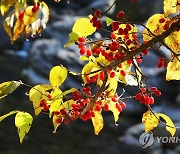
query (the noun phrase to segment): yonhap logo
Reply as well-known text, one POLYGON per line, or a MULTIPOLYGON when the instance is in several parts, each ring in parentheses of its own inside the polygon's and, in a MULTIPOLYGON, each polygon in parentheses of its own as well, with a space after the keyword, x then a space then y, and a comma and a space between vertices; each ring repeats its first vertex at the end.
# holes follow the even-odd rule
POLYGON ((139 140, 140 144, 142 148, 146 148, 152 145, 154 141, 153 133, 151 132, 147 132, 149 133, 144 133, 140 135, 139 140))

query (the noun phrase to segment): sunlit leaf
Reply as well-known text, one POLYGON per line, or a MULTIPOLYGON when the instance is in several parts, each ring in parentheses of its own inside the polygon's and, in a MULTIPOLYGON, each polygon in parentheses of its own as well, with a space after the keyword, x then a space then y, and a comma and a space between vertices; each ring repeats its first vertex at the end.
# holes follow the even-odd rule
POLYGON ((59 95, 63 92, 58 88, 57 88, 53 89, 53 91, 51 93, 52 97, 52 102, 50 107, 49 110, 49 116, 51 117, 53 112, 55 111, 59 111, 60 106, 62 102, 62 98, 60 97, 57 99, 53 99, 55 97, 58 95, 59 95))
POLYGON ((179 58, 180 60, 180 56, 179 55, 178 59, 176 58, 172 59, 174 60, 168 63, 168 64, 166 76, 166 80, 180 80, 180 61, 178 60, 179 58))
MULTIPOLYGON (((54 133, 56 133, 57 129, 60 125, 62 123, 57 123, 57 119, 61 117, 54 115, 53 116, 52 120, 54 128, 53 134, 54 133)), ((62 118, 62 122, 64 120, 63 116, 62 118)))
POLYGON ((1 6, 0 11, 1 9, 1 14, 4 15, 9 9, 13 4, 16 4, 14 3, 18 1, 16 0, 1 0, 1 6))
POLYGON ((104 124, 103 119, 103 118, 100 111, 94 111, 95 116, 91 118, 92 120, 93 125, 94 127, 94 131, 97 136, 99 133, 102 129, 104 124))
POLYGON ((31 115, 29 113, 25 112, 19 112, 16 114, 15 121, 15 126, 17 127, 20 140, 21 144, 25 136, 29 131, 32 124, 33 119, 31 115))
POLYGON ((163 114, 157 114, 166 121, 166 129, 169 133, 170 131, 171 136, 173 137, 175 135, 176 131, 176 129, 173 122, 167 115, 163 114))
POLYGON ((3 25, 5 30, 9 36, 10 37, 12 37, 12 32, 11 28, 13 27, 15 14, 13 13, 12 13, 7 16, 9 17, 6 17, 3 25))
POLYGON ((110 19, 112 18, 106 17, 106 25, 109 26, 113 23, 114 20, 110 19))
POLYGON ((165 42, 168 47, 176 53, 180 51, 180 30, 178 31, 176 31, 170 34, 169 36, 165 38, 165 42))
MULTIPOLYGON (((164 28, 163 28, 167 20, 168 22, 169 20, 169 19, 167 16, 166 18, 164 14, 155 14, 149 18, 146 24, 146 27, 155 35, 159 35, 163 33, 164 32, 164 28), (159 21, 162 17, 163 19, 164 17, 165 21, 164 23, 160 23, 159 21)), ((148 41, 152 39, 154 36, 145 28, 143 32, 143 37, 144 41, 148 41)))
POLYGON ((176 11, 177 0, 164 0, 164 13, 167 17, 169 14, 173 14, 177 12, 176 11))
POLYGON ((153 114, 152 112, 148 110, 147 112, 143 114, 142 121, 143 125, 144 123, 145 128, 145 132, 149 132, 154 129, 154 128, 158 126, 159 122, 159 115, 156 113, 153 114))
POLYGON ((67 44, 66 43, 64 47, 67 48, 68 47, 77 41, 79 37, 77 33, 71 32, 69 35, 69 40, 67 44))
POLYGON ((4 82, 0 84, 0 99, 6 96, 11 93, 15 90, 20 86, 20 82, 16 81, 6 81, 8 82, 4 82))
POLYGON ((57 94, 53 99, 54 100, 59 99, 64 97, 62 96, 64 96, 75 91, 77 91, 77 89, 76 88, 72 88, 70 89, 65 91, 60 93, 61 94, 57 94))
POLYGON ((47 90, 53 89, 52 88, 52 86, 47 84, 43 84, 45 85, 37 85, 30 89, 29 94, 29 98, 33 103, 33 104, 35 115, 37 115, 41 112, 42 108, 41 106, 40 108, 40 101, 43 99, 47 99, 46 95, 45 95, 47 90))
POLYGON ((84 37, 88 36, 92 34, 96 31, 96 28, 92 26, 92 24, 88 18, 81 18, 77 20, 76 21, 72 29, 72 32, 79 34, 77 35, 81 37, 83 36, 84 37))
POLYGON ((2 116, 0 116, 0 122, 6 118, 12 115, 17 113, 18 112, 20 111, 12 111, 2 116))
POLYGON ((57 66, 53 67, 50 71, 49 79, 51 84, 51 85, 55 86, 59 86, 64 82, 67 77, 68 72, 66 68, 62 66, 57 66))
POLYGON ((109 101, 109 109, 113 112, 114 118, 115 123, 117 123, 118 119, 119 119, 119 115, 120 113, 116 107, 116 103, 112 101, 109 101))
POLYGON ((126 84, 132 86, 137 86, 138 84, 137 80, 134 76, 130 75, 126 75, 125 77, 126 81, 126 84))

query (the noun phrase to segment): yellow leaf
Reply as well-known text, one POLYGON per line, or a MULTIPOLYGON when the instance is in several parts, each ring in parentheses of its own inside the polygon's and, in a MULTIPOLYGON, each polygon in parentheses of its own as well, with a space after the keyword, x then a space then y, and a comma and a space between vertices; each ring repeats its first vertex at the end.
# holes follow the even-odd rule
POLYGON ((90 72, 92 72, 93 72, 100 69, 99 67, 95 62, 89 61, 83 68, 81 73, 82 75, 83 82, 86 84, 87 83, 86 80, 86 73, 87 75, 88 73, 90 78, 91 77, 97 74, 98 73, 100 72, 92 73, 90 72), (89 73, 91 73, 91 74, 89 74, 89 73))
POLYGON ((76 33, 81 37, 83 36, 84 37, 88 36, 92 34, 96 31, 96 28, 92 26, 92 24, 88 18, 81 18, 77 20, 76 21, 72 29, 72 32, 76 33))
POLYGON ((45 92, 48 90, 52 89, 52 86, 47 84, 43 84, 45 85, 37 85, 34 87, 30 89, 29 94, 29 98, 33 103, 33 104, 35 115, 37 115, 41 112, 42 108, 41 106, 40 108, 40 101, 45 98, 47 99, 45 95, 45 92))
POLYGON ((166 122, 166 129, 169 133, 170 131, 171 136, 173 137, 176 132, 176 129, 173 122, 167 115, 163 114, 159 113, 161 114, 158 114, 159 116, 163 118, 166 122))
POLYGON ((119 119, 119 115, 120 113, 116 107, 116 103, 112 101, 109 101, 109 109, 113 112, 114 118, 115 123, 117 123, 118 119, 119 119))
POLYGON ((18 112, 20 111, 12 111, 2 116, 0 116, 0 122, 6 118, 12 115, 13 114, 17 113, 18 112))
POLYGON ((154 114, 150 111, 148 110, 147 112, 143 114, 142 121, 143 125, 144 123, 145 128, 145 132, 149 132, 154 129, 154 128, 158 126, 159 122, 159 115, 155 113, 154 114))
POLYGON ((180 48, 180 31, 176 31, 172 33, 167 37, 165 39, 165 44, 172 50, 176 53, 179 52, 180 48))
POLYGON ((23 10, 25 10, 25 9, 27 5, 27 0, 18 0, 15 4, 14 6, 15 10, 15 11, 17 14, 23 10))
POLYGON ((29 113, 25 112, 19 112, 16 114, 15 121, 15 126, 17 127, 20 140, 21 144, 25 136, 29 131, 32 124, 33 119, 31 115, 29 113))
POLYGON ((35 13, 32 12, 32 10, 34 6, 31 6, 27 7, 25 11, 23 21, 25 26, 26 25, 27 26, 33 23, 37 18, 37 12, 35 13))
POLYGON ((9 17, 6 17, 3 25, 5 30, 9 36, 10 37, 12 37, 12 32, 11 28, 13 27, 15 14, 13 13, 12 13, 7 16, 9 17))
POLYGON ((53 67, 50 71, 49 79, 51 84, 51 85, 55 86, 59 86, 64 82, 67 77, 68 72, 66 68, 62 66, 57 66, 53 67))
POLYGON ((23 22, 19 20, 17 20, 15 24, 13 32, 13 36, 11 40, 12 40, 12 42, 16 41, 23 32, 24 32, 25 26, 23 22))
POLYGON ((1 11, 1 14, 4 15, 9 9, 17 0, 1 0, 1 9, 0 7, 1 11))
POLYGON ((164 0, 164 13, 167 17, 169 14, 173 14, 177 12, 176 11, 177 0, 164 0))
MULTIPOLYGON (((149 18, 146 24, 146 27, 155 35, 159 35, 163 33, 164 31, 164 29, 163 28, 167 20, 168 22, 169 18, 167 16, 166 18, 164 14, 155 14, 149 18), (159 23, 159 20, 162 18, 166 19, 165 20, 165 22, 163 23, 159 23)), ((143 32, 143 37, 144 41, 148 41, 152 39, 153 37, 154 36, 150 33, 149 33, 147 29, 145 28, 143 32)))
POLYGON ((0 84, 0 99, 6 96, 11 93, 15 90, 20 86, 20 82, 16 81, 6 81, 8 82, 4 82, 0 84))
POLYGON ((58 88, 57 88, 53 89, 53 91, 51 93, 52 97, 52 101, 51 105, 49 109, 49 116, 51 117, 53 112, 55 111, 59 111, 59 108, 62 103, 62 98, 61 97, 55 100, 53 98, 62 93, 62 91, 58 88))
MULTIPOLYGON (((53 134, 54 133, 56 133, 58 126, 62 123, 57 123, 57 119, 61 117, 54 115, 53 116, 52 120, 54 128, 53 134)), ((62 120, 62 122, 64 118, 62 117, 61 116, 62 120)))
POLYGON ((94 127, 94 131, 97 136, 99 133, 102 129, 104 124, 103 119, 103 118, 100 111, 94 111, 95 116, 91 118, 92 120, 93 125, 94 127))
POLYGON ((71 32, 69 35, 69 39, 68 44, 67 42, 64 46, 66 49, 68 47, 77 41, 79 37, 77 33, 71 32))
POLYGON ((116 92, 118 84, 118 80, 116 76, 114 78, 110 78, 110 76, 108 76, 108 81, 109 85, 107 90, 105 90, 109 92, 108 97, 113 97, 116 92))
MULTIPOLYGON (((174 58, 173 61, 169 62, 168 64, 166 76, 166 80, 180 80, 180 61, 176 58, 174 58)), ((178 58, 180 59, 180 55, 178 58)))
POLYGON ((65 91, 60 93, 61 94, 58 94, 52 99, 55 100, 63 98, 63 96, 64 96, 75 91, 77 91, 77 89, 76 88, 72 88, 70 89, 65 91))

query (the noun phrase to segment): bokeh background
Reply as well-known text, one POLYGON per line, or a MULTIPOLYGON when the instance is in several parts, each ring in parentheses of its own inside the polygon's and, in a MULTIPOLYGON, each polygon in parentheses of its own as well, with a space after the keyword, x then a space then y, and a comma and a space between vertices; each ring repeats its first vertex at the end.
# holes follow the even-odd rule
MULTIPOLYGON (((127 107, 122 113, 119 120, 118 125, 114 124, 112 113, 104 113, 105 126, 99 135, 95 136, 93 131, 93 127, 90 121, 84 123, 80 120, 67 126, 63 124, 60 126, 56 134, 53 134, 53 126, 51 120, 44 114, 34 118, 34 121, 30 131, 24 140, 23 144, 20 145, 17 131, 14 125, 14 117, 12 116, 6 119, 0 123, 0 154, 63 154, 121 154, 125 153, 129 154, 133 153, 162 154, 176 154, 180 153, 180 144, 169 144, 155 143, 148 148, 142 149, 139 143, 139 136, 145 131, 141 121, 142 114, 148 109, 146 107, 133 100, 126 101, 127 107)), ((0 16, 0 82, 11 80, 21 80, 25 83, 32 85, 48 83, 48 74, 50 69, 55 65, 62 64, 71 70, 80 72, 84 64, 79 59, 79 52, 76 46, 72 46, 64 50, 64 45, 68 40, 68 36, 71 31, 74 22, 78 17, 87 16, 92 12, 92 8, 98 8, 105 11, 113 2, 113 0, 69 0, 69 4, 67 0, 63 0, 59 3, 56 3, 51 0, 47 0, 51 13, 49 22, 41 37, 31 38, 27 41, 22 37, 12 45, 9 38, 3 29, 3 21, 4 17, 0 16)), ((176 126, 180 125, 180 87, 178 82, 174 81, 169 82, 165 81, 165 76, 166 70, 156 68, 158 58, 162 56, 169 58, 170 54, 164 47, 159 50, 153 50, 145 58, 141 66, 143 71, 148 77, 148 82, 150 86, 156 86, 162 90, 162 97, 155 98, 156 102, 153 108, 156 112, 160 112, 165 113, 172 118, 176 126)), ((118 11, 123 10, 128 16, 129 20, 145 23, 149 17, 155 13, 162 13, 162 8, 163 0, 138 0, 138 3, 131 3, 131 0, 117 0, 117 5, 109 13, 109 17, 115 17, 118 11)), ((24 110, 33 114, 32 104, 25 94, 29 89, 26 87, 21 87, 12 94, 0 101, 0 116, 12 110, 24 110)), ((67 80, 61 88, 66 89, 72 87, 78 88, 81 83, 80 79, 69 76, 67 80)), ((154 136, 168 136, 164 126, 161 125, 153 131, 154 136)), ((132 87, 126 87, 126 95, 135 95, 137 91, 132 87)), ((97 33, 92 37, 106 37, 108 34, 101 33, 97 33)), ((119 85, 119 91, 122 91, 122 85, 119 85)), ((178 136, 180 132, 178 130, 175 136, 178 136)), ((140 31, 143 28, 139 27, 140 31)))

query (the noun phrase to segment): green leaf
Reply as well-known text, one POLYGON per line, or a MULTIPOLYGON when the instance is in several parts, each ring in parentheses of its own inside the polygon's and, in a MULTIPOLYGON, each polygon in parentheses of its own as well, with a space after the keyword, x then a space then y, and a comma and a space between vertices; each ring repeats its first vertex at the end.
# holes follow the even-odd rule
POLYGON ((50 70, 50 72, 49 79, 52 86, 59 86, 64 82, 67 77, 68 72, 66 68, 62 66, 56 66, 54 67, 50 70))
POLYGON ((110 19, 112 18, 106 17, 106 25, 109 26, 113 23, 114 20, 110 19))
POLYGON ((19 87, 21 83, 18 81, 6 81, 8 82, 4 82, 0 84, 0 99, 6 96, 14 91, 19 87))
POLYGON ((68 43, 63 46, 66 48, 68 47, 77 41, 79 37, 77 33, 71 32, 69 35, 69 39, 68 43))
POLYGON ((21 144, 25 136, 29 131, 32 124, 33 119, 31 115, 29 113, 25 112, 19 112, 16 114, 15 121, 15 125, 18 129, 19 139, 20 137, 20 142, 21 144))
POLYGON ((0 117, 0 122, 6 118, 20 111, 12 111, 0 117))
POLYGON ((166 122, 166 130, 171 134, 172 138, 176 132, 176 128, 173 122, 167 115, 163 114, 159 113, 161 114, 158 114, 159 116, 163 118, 166 122))
POLYGON ((84 37, 88 36, 92 34, 96 31, 96 28, 94 27, 93 26, 89 19, 87 18, 81 18, 77 20, 76 21, 72 29, 72 32, 77 33, 80 37, 84 37))

